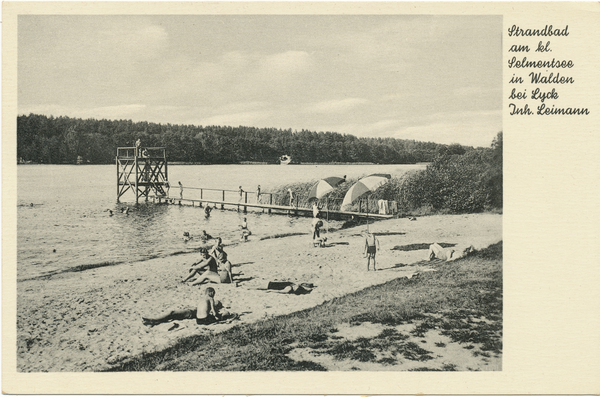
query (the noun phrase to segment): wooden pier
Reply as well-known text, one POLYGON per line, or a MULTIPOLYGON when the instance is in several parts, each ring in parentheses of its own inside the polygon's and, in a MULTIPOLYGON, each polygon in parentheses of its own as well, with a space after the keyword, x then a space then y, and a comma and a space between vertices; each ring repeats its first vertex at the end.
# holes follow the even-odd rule
MULTIPOLYGON (((252 208, 266 210, 269 214, 274 213, 288 215, 312 217, 313 215, 312 208, 308 208, 269 204, 228 201, 209 199, 200 199, 168 198, 160 196, 152 197, 153 202, 159 204, 190 205, 194 207, 203 207, 211 204, 216 208, 234 210, 240 211, 245 213, 248 212, 248 208, 252 208)), ((357 219, 363 218, 380 219, 390 219, 396 215, 385 215, 374 213, 333 210, 327 210, 321 209, 321 214, 328 214, 329 219, 341 219, 339 220, 349 219, 353 217, 357 219)), ((223 197, 227 191, 223 190, 223 197)))

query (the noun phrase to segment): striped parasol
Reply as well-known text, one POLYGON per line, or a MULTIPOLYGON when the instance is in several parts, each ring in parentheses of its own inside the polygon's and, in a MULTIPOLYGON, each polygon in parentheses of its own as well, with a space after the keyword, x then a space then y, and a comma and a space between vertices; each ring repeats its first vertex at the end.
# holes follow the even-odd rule
POLYGON ((350 188, 346 194, 342 203, 341 208, 349 206, 362 196, 370 192, 374 191, 379 187, 388 182, 391 178, 391 174, 373 174, 368 176, 361 179, 350 188))
POLYGON ((317 200, 321 198, 331 191, 346 180, 344 178, 336 177, 327 177, 329 178, 322 179, 313 186, 310 191, 308 196, 308 200, 317 200))

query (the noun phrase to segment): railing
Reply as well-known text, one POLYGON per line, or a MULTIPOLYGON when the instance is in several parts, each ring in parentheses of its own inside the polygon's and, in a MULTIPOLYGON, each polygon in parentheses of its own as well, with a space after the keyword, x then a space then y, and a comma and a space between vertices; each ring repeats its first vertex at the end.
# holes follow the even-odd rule
POLYGON ((165 149, 164 147, 138 147, 140 148, 132 147, 118 147, 117 150, 117 157, 120 159, 134 159, 136 156, 136 149, 138 152, 138 157, 147 158, 166 158, 165 149))
MULTIPOLYGON (((191 187, 183 185, 182 189, 176 189, 180 186, 171 186, 170 198, 177 200, 177 198, 188 200, 220 202, 243 205, 258 204, 268 206, 279 206, 290 207, 289 196, 286 194, 263 192, 258 197, 256 191, 242 191, 241 196, 239 190, 234 190, 207 188, 191 187)), ((347 208, 343 211, 375 214, 379 213, 378 199, 364 198, 357 201, 347 208)), ((333 211, 342 211, 340 207, 343 201, 343 197, 336 197, 332 198, 321 198, 317 203, 323 213, 326 210, 333 211)), ((309 201, 307 195, 295 194, 292 209, 302 209, 307 210, 312 208, 313 201, 309 201)))

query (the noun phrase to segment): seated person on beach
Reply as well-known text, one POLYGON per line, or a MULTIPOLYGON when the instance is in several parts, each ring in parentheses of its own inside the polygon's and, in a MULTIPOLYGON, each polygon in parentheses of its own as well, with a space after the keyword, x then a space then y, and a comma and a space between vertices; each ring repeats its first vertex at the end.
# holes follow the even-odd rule
POLYGON ((312 283, 302 283, 298 284, 293 282, 285 281, 286 282, 278 281, 269 281, 260 279, 252 283, 255 285, 248 287, 254 289, 263 290, 267 290, 267 292, 273 292, 285 294, 289 294, 302 295, 310 293, 315 287, 312 283))
POLYGON ((186 242, 194 238, 191 236, 190 236, 189 232, 184 232, 183 235, 182 240, 183 238, 184 242, 186 242))
POLYGON ((184 280, 184 282, 190 280, 195 274, 199 274, 197 278, 193 280, 192 287, 207 282, 218 283, 232 283, 233 281, 231 270, 231 264, 229 261, 221 262, 215 257, 206 253, 202 253, 206 260, 205 264, 199 266, 192 271, 193 273, 184 280), (204 273, 200 274, 200 271, 208 266, 208 268, 204 273))
POLYGON ((365 245, 364 254, 367 259, 367 271, 369 271, 371 259, 373 260, 373 268, 376 272, 376 260, 375 260, 377 249, 381 247, 379 247, 379 241, 373 233, 367 232, 364 234, 365 238, 365 245))
POLYGON ((427 260, 440 259, 447 261, 447 262, 452 261, 465 257, 471 253, 475 250, 473 245, 456 245, 456 246, 444 249, 441 245, 435 243, 430 245, 428 253, 427 260))
POLYGON ((247 218, 243 218, 243 221, 241 225, 240 224, 241 230, 241 240, 246 241, 248 240, 248 236, 249 236, 252 234, 247 225, 247 218))
POLYGON ((313 240, 313 245, 315 246, 322 247, 320 248, 326 247, 327 237, 322 237, 324 238, 320 238, 313 240))
POLYGON ((204 293, 205 295, 201 297, 196 307, 197 308, 190 307, 183 309, 175 310, 171 310, 159 316, 151 317, 142 317, 143 325, 155 325, 171 321, 177 320, 196 319, 196 323, 200 325, 207 325, 221 320, 230 315, 230 313, 223 309, 222 303, 214 300, 215 290, 211 287, 207 287, 204 293))
POLYGON ((212 257, 208 255, 208 251, 205 249, 200 250, 201 257, 200 261, 193 263, 190 268, 188 277, 183 280, 182 283, 192 280, 197 275, 201 277, 212 272, 213 273, 218 273, 218 266, 216 260, 212 257))
POLYGON ((207 205, 206 205, 204 209, 205 216, 206 218, 210 217, 210 214, 212 210, 212 207, 211 207, 207 205))

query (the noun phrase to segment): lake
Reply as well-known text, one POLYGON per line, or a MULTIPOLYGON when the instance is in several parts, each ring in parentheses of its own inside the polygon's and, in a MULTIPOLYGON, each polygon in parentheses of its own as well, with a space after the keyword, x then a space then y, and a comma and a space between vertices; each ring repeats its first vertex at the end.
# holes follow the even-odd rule
MULTIPOLYGON (((18 165, 17 170, 17 276, 19 280, 55 273, 82 266, 142 260, 194 251, 199 244, 193 240, 186 243, 181 239, 184 231, 197 236, 203 229, 214 236, 220 236, 225 240, 238 240, 239 226, 243 217, 247 217, 249 229, 253 232, 252 238, 284 233, 309 232, 310 219, 257 212, 213 211, 209 218, 205 218, 202 210, 196 207, 142 203, 135 207, 133 193, 129 192, 117 204, 116 165, 18 165), (118 210, 126 205, 132 209, 129 215, 121 214, 118 210), (107 209, 114 210, 115 216, 109 216, 107 209)), ((373 173, 387 173, 398 176, 412 170, 425 169, 425 164, 411 165, 168 165, 168 176, 172 186, 170 196, 179 197, 178 181, 184 184, 184 198, 199 198, 199 188, 235 190, 241 185, 244 190, 255 192, 257 185, 261 185, 263 194, 281 184, 316 180, 330 176, 354 178, 373 173)), ((249 201, 255 200, 255 194, 249 195, 249 201)), ((340 226, 335 222, 331 222, 331 228, 340 226)))

